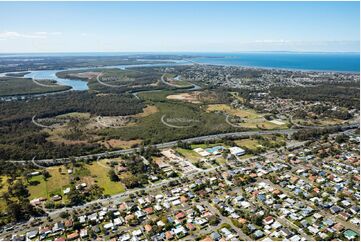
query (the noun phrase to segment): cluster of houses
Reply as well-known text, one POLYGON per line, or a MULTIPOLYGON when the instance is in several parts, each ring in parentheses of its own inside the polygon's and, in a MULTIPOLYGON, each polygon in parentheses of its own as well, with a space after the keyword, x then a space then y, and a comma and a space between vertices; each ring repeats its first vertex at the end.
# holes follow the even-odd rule
MULTIPOLYGON (((46 222, 35 229, 31 229, 6 239, 19 240, 123 240, 153 240, 158 241, 181 240, 226 241, 239 240, 287 240, 292 241, 315 240, 359 240, 359 215, 359 157, 357 147, 357 137, 352 137, 343 144, 338 144, 339 152, 333 153, 326 157, 319 158, 319 148, 324 149, 326 143, 333 142, 334 138, 313 143, 307 146, 288 151, 277 152, 240 161, 236 159, 228 163, 228 168, 221 167, 217 170, 197 174, 191 179, 180 179, 176 182, 145 193, 139 193, 115 201, 106 205, 97 205, 91 209, 79 211, 75 216, 55 219, 52 223, 46 222)), ((171 167, 170 160, 185 161, 172 150, 164 150, 162 154, 167 160, 161 159, 157 163, 162 170, 171 167)), ((221 147, 215 147, 211 150, 204 149, 210 153, 221 151, 221 147)), ((184 162, 185 167, 192 166, 184 162)))

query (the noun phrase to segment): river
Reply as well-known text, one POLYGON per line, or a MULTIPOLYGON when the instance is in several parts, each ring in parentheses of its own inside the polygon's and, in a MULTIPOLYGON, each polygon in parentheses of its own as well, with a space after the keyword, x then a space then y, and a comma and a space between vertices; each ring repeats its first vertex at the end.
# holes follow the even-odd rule
MULTIPOLYGON (((94 70, 99 69, 112 69, 114 68, 123 69, 134 67, 150 67, 161 66, 165 66, 184 65, 190 63, 186 61, 174 61, 174 63, 139 64, 129 65, 121 65, 109 66, 95 67, 73 68, 58 70, 39 70, 33 71, 29 70, 30 73, 24 75, 24 78, 29 78, 37 80, 54 80, 59 85, 71 86, 71 90, 77 91, 81 91, 88 90, 88 82, 83 80, 74 78, 70 79, 60 78, 56 76, 56 73, 64 71, 75 70, 85 70, 90 69, 94 70)), ((20 72, 7 72, 5 73, 0 73, 0 77, 3 77, 10 73, 13 74, 20 72)), ((23 72, 25 71, 20 71, 23 72)))

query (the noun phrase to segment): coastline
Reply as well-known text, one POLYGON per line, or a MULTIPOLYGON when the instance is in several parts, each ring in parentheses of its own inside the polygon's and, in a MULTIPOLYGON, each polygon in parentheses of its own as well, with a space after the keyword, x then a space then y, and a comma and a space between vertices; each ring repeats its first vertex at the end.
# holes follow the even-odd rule
POLYGON ((256 66, 252 65, 248 66, 248 65, 226 64, 206 63, 205 62, 203 63, 194 61, 195 64, 204 65, 219 66, 236 67, 252 69, 267 70, 273 70, 278 71, 276 70, 286 71, 297 72, 316 73, 334 73, 353 74, 360 74, 360 71, 349 71, 329 70, 318 70, 290 68, 272 67, 256 66))

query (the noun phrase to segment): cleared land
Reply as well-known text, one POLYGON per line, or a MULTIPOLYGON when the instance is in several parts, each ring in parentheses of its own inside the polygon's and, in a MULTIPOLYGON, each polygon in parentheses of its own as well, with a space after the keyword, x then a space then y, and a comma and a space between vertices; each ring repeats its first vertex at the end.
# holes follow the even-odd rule
POLYGON ((203 91, 196 91, 180 93, 173 94, 166 97, 167 99, 172 100, 187 102, 198 104, 213 103, 217 101, 217 95, 215 92, 207 90, 203 91))
POLYGON ((125 191, 125 188, 123 184, 119 182, 115 182, 111 181, 108 175, 109 167, 103 162, 99 161, 99 163, 94 162, 94 163, 85 165, 82 167, 73 167, 73 174, 69 175, 65 166, 55 166, 47 169, 51 176, 46 181, 43 176, 39 175, 29 178, 27 185, 30 195, 30 199, 39 198, 41 197, 49 199, 54 195, 58 194, 63 196, 63 190, 68 187, 70 187, 70 183, 71 177, 76 178, 75 180, 80 180, 76 183, 85 182, 89 186, 95 184, 104 189, 104 194, 112 195, 115 194, 120 193, 125 191))
POLYGON ((195 151, 186 149, 178 148, 177 147, 176 151, 187 159, 193 163, 194 163, 201 159, 202 158, 199 154, 198 155, 195 151))
POLYGON ((254 139, 242 139, 240 140, 235 140, 235 144, 236 142, 237 146, 244 147, 251 150, 256 150, 259 146, 260 148, 260 145, 258 141, 254 139))
POLYGON ((135 140, 128 140, 130 141, 115 139, 111 139, 104 141, 100 141, 100 143, 104 145, 106 148, 111 149, 127 149, 131 148, 136 145, 138 145, 142 143, 142 140, 139 139, 135 140))
POLYGON ((241 122, 235 122, 231 120, 230 122, 235 125, 239 127, 250 129, 278 129, 287 128, 288 122, 284 121, 280 121, 276 122, 268 121, 264 118, 264 114, 258 114, 255 110, 249 109, 243 109, 233 108, 227 104, 212 104, 207 106, 207 112, 221 112, 226 114, 230 116, 237 117, 241 118, 241 122))
POLYGON ((248 109, 236 109, 226 104, 210 104, 212 105, 208 105, 207 110, 209 112, 213 112, 217 111, 224 112, 230 115, 237 116, 242 118, 253 119, 261 118, 263 116, 259 114, 257 114, 254 110, 248 109))
POLYGON ((201 103, 198 98, 199 92, 193 92, 191 93, 183 93, 175 94, 167 96, 167 99, 174 100, 189 102, 194 103, 201 103))
POLYGON ((94 163, 90 165, 86 165, 86 168, 90 171, 90 175, 93 179, 94 177, 94 182, 102 188, 104 189, 104 194, 111 195, 117 194, 125 191, 125 188, 123 184, 119 182, 115 182, 111 181, 108 175, 109 168, 105 168, 105 166, 98 163, 94 163))
POLYGON ((56 194, 63 195, 62 191, 67 187, 68 187, 70 182, 70 178, 67 172, 67 169, 63 166, 52 167, 47 169, 51 176, 46 181, 42 175, 34 176, 29 179, 28 187, 30 194, 30 199, 39 198, 39 197, 48 198, 48 200, 52 196, 56 194), (60 173, 59 168, 62 168, 60 173))

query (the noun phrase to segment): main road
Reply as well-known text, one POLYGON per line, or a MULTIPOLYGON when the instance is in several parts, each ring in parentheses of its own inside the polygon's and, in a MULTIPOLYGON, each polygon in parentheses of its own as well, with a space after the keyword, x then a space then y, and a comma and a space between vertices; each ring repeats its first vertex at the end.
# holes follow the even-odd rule
MULTIPOLYGON (((153 145, 159 149, 169 148, 176 146, 178 141, 190 143, 211 141, 216 139, 229 138, 243 138, 248 136, 259 135, 279 134, 290 135, 298 131, 305 129, 291 129, 269 130, 246 131, 240 132, 222 133, 210 135, 195 137, 157 144, 153 145)), ((118 155, 127 154, 131 154, 139 151, 139 148, 132 148, 130 149, 126 149, 100 153, 81 156, 75 157, 75 159, 81 159, 85 160, 90 159, 95 160, 100 158, 104 158, 118 155)), ((6 162, 19 163, 31 163, 35 162, 39 164, 50 166, 55 165, 62 164, 70 162, 70 158, 56 158, 58 159, 22 160, 18 160, 14 161, 10 160, 6 162)), ((338 126, 345 130, 359 127, 359 124, 350 124, 348 125, 338 126)), ((325 127, 311 126, 306 129, 327 128, 325 127)))
MULTIPOLYGON (((225 138, 241 138, 249 136, 258 135, 281 134, 290 135, 299 130, 300 129, 283 129, 279 130, 255 131, 234 132, 230 133, 224 133, 209 135, 190 138, 184 139, 179 140, 180 141, 189 143, 202 142, 225 138)), ((81 156, 76 157, 76 159, 94 159, 103 158, 115 155, 130 154, 139 151, 139 148, 129 148, 131 149, 126 149, 100 153, 81 156)), ((23 160, 15 160, 10 160, 6 162, 21 163, 31 163, 35 162, 40 164, 57 165, 62 163, 66 163, 70 161, 70 158, 59 158, 55 159, 23 160)), ((159 149, 160 149, 173 147, 177 145, 178 139, 177 141, 172 141, 153 145, 159 149)))

